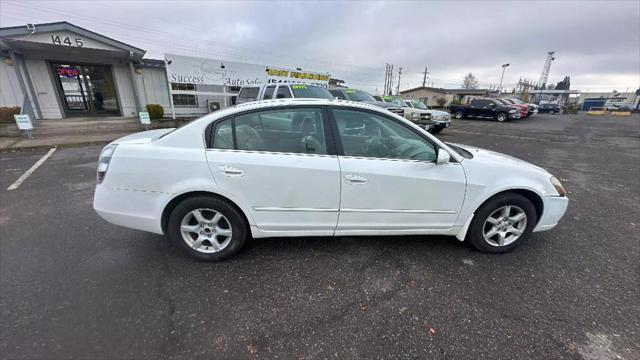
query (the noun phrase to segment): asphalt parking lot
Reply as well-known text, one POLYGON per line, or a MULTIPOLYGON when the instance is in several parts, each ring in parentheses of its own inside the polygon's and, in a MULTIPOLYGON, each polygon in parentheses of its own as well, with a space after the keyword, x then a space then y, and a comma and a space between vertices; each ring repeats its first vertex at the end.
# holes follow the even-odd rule
POLYGON ((507 255, 486 255, 449 237, 360 237, 251 240, 236 258, 220 263, 201 263, 184 256, 160 236, 117 227, 100 219, 91 208, 99 146, 59 149, 14 191, 6 189, 49 149, 0 154, 0 353, 4 359, 72 358, 91 359, 360 358, 640 359, 640 116, 539 115, 505 124, 479 120, 459 120, 439 135, 442 140, 484 147, 513 155, 542 166, 562 180, 572 200, 568 212, 555 230, 533 234, 529 242, 507 255))

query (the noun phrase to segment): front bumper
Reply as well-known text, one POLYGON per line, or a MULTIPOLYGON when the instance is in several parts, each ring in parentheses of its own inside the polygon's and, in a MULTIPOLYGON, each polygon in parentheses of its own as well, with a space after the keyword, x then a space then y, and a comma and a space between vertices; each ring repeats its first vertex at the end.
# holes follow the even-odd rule
POLYGON ((552 196, 547 196, 543 198, 543 212, 536 226, 533 231, 536 232, 549 230, 555 227, 566 212, 570 200, 566 197, 552 196))

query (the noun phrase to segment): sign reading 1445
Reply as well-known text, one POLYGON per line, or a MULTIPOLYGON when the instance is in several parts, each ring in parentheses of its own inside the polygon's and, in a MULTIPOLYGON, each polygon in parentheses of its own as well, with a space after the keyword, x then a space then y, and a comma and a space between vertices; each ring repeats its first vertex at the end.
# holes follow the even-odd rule
POLYGON ((58 35, 51 35, 51 39, 53 44, 71 46, 79 47, 83 47, 83 39, 78 37, 74 38, 74 42, 73 43, 71 38, 67 36, 65 37, 61 37, 58 35))

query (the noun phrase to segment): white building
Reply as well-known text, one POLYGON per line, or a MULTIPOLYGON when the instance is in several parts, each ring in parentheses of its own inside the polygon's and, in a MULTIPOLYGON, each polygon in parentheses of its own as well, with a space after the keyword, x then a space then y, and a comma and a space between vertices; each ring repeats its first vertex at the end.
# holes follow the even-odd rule
MULTIPOLYGON (((131 117, 144 110, 147 104, 160 104, 169 112, 171 108, 169 85, 164 60, 142 59, 146 51, 66 22, 57 22, 23 26, 0 28, 0 107, 20 107, 35 119, 58 119, 71 117, 102 116, 131 117)), ((212 101, 224 103, 224 96, 199 96, 195 91, 224 92, 224 86, 206 85, 204 90, 193 84, 171 84, 172 88, 181 93, 172 95, 177 115, 196 116, 208 112, 208 103, 212 101)))

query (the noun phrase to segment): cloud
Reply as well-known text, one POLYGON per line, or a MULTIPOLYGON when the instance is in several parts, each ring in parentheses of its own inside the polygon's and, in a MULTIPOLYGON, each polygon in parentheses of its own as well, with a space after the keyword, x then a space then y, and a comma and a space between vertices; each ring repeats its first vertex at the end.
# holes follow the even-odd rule
POLYGON ((569 74, 576 88, 605 90, 640 87, 640 2, 636 1, 567 1, 542 1, 368 2, 145 2, 20 2, 3 0, 0 6, 0 23, 5 26, 36 22, 65 20, 149 50, 150 56, 159 57, 165 52, 294 67, 329 72, 353 85, 370 90, 382 87, 386 62, 403 67, 402 88, 421 85, 424 67, 429 66, 430 77, 436 86, 457 87, 466 72, 475 72, 482 86, 499 83, 502 63, 510 63, 503 82, 507 85, 516 83, 521 75, 537 81, 543 66, 547 51, 556 50, 556 59, 552 65, 549 82, 556 82, 569 74))

